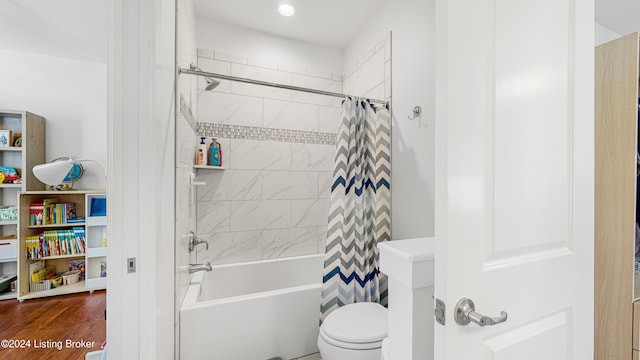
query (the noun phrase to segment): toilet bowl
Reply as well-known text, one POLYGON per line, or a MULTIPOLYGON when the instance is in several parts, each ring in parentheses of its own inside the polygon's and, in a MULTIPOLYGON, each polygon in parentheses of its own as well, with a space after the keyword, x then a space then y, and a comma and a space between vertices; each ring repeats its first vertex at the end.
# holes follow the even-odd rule
POLYGON ((380 304, 364 302, 345 305, 331 312, 325 319, 320 328, 318 340, 318 347, 323 360, 378 360, 382 359, 381 352, 382 342, 387 336, 388 323, 387 314, 387 309, 380 304))

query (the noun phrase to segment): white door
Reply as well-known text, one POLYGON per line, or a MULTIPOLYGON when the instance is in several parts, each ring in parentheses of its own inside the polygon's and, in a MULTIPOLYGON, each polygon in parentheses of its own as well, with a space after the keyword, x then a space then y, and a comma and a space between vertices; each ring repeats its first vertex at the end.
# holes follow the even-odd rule
POLYGON ((436 175, 436 232, 437 242, 435 296, 446 303, 446 326, 436 324, 435 355, 436 360, 508 360, 550 360, 563 359, 586 360, 593 358, 593 135, 594 127, 593 102, 594 2, 589 0, 436 0, 437 42, 436 175), (508 314, 506 322, 492 326, 458 325, 453 316, 456 303, 465 296, 474 302, 478 313, 497 318, 503 310, 508 314))

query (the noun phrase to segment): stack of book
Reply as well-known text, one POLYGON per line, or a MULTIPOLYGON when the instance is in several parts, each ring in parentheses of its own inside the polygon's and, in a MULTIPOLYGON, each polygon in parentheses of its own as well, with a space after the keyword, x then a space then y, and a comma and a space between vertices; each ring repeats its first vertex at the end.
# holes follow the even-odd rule
POLYGON ((82 227, 75 227, 71 229, 45 231, 41 234, 36 236, 29 236, 25 239, 27 255, 27 259, 36 259, 55 256, 78 255, 84 254, 86 250, 86 242, 85 229, 82 227))
POLYGON ((58 203, 58 199, 44 199, 42 203, 38 203, 30 204, 30 225, 63 224, 76 221, 76 203, 58 203))

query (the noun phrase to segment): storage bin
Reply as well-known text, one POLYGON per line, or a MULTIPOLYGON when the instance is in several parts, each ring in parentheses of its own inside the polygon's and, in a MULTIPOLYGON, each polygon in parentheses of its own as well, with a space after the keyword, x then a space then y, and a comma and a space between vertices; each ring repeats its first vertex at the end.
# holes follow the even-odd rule
POLYGON ((8 274, 10 275, 4 274, 6 275, 0 275, 0 292, 3 292, 9 289, 10 289, 11 283, 17 279, 17 275, 15 274, 8 274))
POLYGON ((16 207, 3 207, 1 208, 0 209, 0 221, 16 221, 18 218, 18 208, 16 207))
POLYGON ((62 274, 63 281, 64 285, 70 285, 78 282, 79 280, 80 275, 81 271, 79 270, 74 270, 72 271, 68 271, 62 274))
POLYGON ((51 288, 51 284, 50 280, 42 280, 44 281, 31 282, 30 285, 30 291, 33 292, 43 291, 48 290, 51 288))
POLYGON ((91 205, 90 212, 89 216, 106 216, 106 197, 97 197, 91 199, 91 205))
POLYGON ((0 259, 4 259, 15 258, 17 257, 17 240, 15 239, 11 239, 7 240, 0 240, 0 259))

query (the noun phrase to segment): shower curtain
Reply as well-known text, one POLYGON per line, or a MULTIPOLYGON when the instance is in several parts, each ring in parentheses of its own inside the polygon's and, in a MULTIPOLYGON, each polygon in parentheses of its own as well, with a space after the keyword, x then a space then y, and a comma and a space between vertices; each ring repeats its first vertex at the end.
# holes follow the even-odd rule
POLYGON ((346 98, 343 102, 340 127, 338 133, 331 193, 323 279, 320 322, 332 311, 341 306, 356 302, 378 302, 386 306, 387 298, 387 278, 379 272, 377 242, 390 240, 390 138, 391 120, 388 105, 377 108, 366 100, 346 98))

